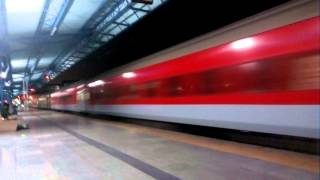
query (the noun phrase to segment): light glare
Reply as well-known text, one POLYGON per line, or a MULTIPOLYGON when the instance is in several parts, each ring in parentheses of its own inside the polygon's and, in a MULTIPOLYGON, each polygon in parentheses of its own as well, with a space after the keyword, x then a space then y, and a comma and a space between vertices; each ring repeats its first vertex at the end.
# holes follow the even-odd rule
POLYGON ((252 47, 255 43, 253 39, 251 38, 244 38, 246 39, 241 39, 233 42, 231 45, 232 48, 235 49, 242 49, 252 47))
POLYGON ((96 80, 98 81, 95 81, 91 83, 88 84, 89 87, 94 87, 102 85, 106 84, 105 83, 105 82, 101 80, 96 80))
POLYGON ((1 72, 0 77, 5 79, 7 76, 7 72, 1 72))
POLYGON ((6 0, 6 9, 8 13, 21 13, 25 12, 32 13, 36 11, 38 11, 42 9, 44 4, 44 0, 30 0, 32 1, 24 0, 6 0))
POLYGON ((78 86, 75 88, 80 89, 84 87, 84 84, 82 84, 78 86))
POLYGON ((123 73, 122 76, 122 77, 127 78, 131 78, 136 76, 136 74, 132 72, 125 72, 127 73, 123 73))
POLYGON ((5 86, 9 87, 11 84, 9 80, 8 82, 3 83, 5 84, 5 86))
POLYGON ((72 92, 74 89, 75 88, 70 88, 65 91, 69 92, 72 92))

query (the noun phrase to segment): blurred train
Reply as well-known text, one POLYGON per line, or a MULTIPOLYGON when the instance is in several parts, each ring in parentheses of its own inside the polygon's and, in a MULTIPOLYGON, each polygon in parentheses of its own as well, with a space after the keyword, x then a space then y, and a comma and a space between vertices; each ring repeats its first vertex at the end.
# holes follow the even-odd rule
POLYGON ((59 110, 105 114, 135 118, 224 128, 319 139, 320 115, 319 111, 320 99, 319 93, 320 85, 320 55, 319 0, 299 0, 285 4, 189 41, 149 56, 101 75, 87 82, 79 82, 49 95, 38 96, 38 106, 59 110))

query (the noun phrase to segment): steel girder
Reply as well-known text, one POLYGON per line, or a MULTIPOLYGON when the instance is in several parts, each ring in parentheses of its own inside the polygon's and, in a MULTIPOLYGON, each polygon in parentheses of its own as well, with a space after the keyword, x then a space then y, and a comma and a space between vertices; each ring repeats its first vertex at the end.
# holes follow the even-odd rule
POLYGON ((166 0, 156 0, 154 5, 150 5, 137 3, 133 3, 128 0, 114 0, 107 3, 103 4, 99 9, 87 22, 81 31, 86 32, 91 36, 87 36, 80 41, 75 44, 76 46, 70 50, 61 52, 54 62, 47 70, 51 75, 52 78, 54 78, 62 72, 68 69, 73 65, 100 47, 108 42, 121 32, 153 10, 164 2, 166 0))

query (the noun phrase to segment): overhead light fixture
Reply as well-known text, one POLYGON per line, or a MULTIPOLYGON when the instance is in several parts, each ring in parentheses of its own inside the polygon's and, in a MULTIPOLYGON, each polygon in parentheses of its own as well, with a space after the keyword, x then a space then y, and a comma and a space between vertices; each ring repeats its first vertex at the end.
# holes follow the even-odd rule
POLYGON ((9 70, 9 67, 7 67, 5 71, 0 73, 0 77, 4 79, 6 78, 9 70))
POLYGON ((12 84, 10 83, 12 82, 8 81, 4 83, 6 87, 8 87, 12 84))
POLYGON ((23 13, 27 12, 28 13, 32 13, 36 11, 41 11, 41 8, 42 10, 44 4, 44 0, 30 0, 32 1, 24 0, 6 0, 6 9, 8 13, 23 13))
POLYGON ((1 78, 5 79, 7 75, 7 73, 5 72, 1 72, 0 75, 1 78))

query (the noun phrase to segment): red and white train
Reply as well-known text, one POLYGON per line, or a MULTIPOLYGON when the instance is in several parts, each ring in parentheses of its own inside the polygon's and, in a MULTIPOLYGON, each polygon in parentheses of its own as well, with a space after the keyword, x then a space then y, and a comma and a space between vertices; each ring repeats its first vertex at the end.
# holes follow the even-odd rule
POLYGON ((320 75, 320 31, 319 0, 301 0, 291 2, 272 9, 174 47, 165 50, 106 73, 88 82, 80 82, 51 94, 48 98, 40 97, 39 102, 44 101, 49 102, 52 109, 106 114, 151 120, 208 126, 250 131, 295 136, 319 139, 320 115, 319 109, 320 101, 319 89, 320 75))

